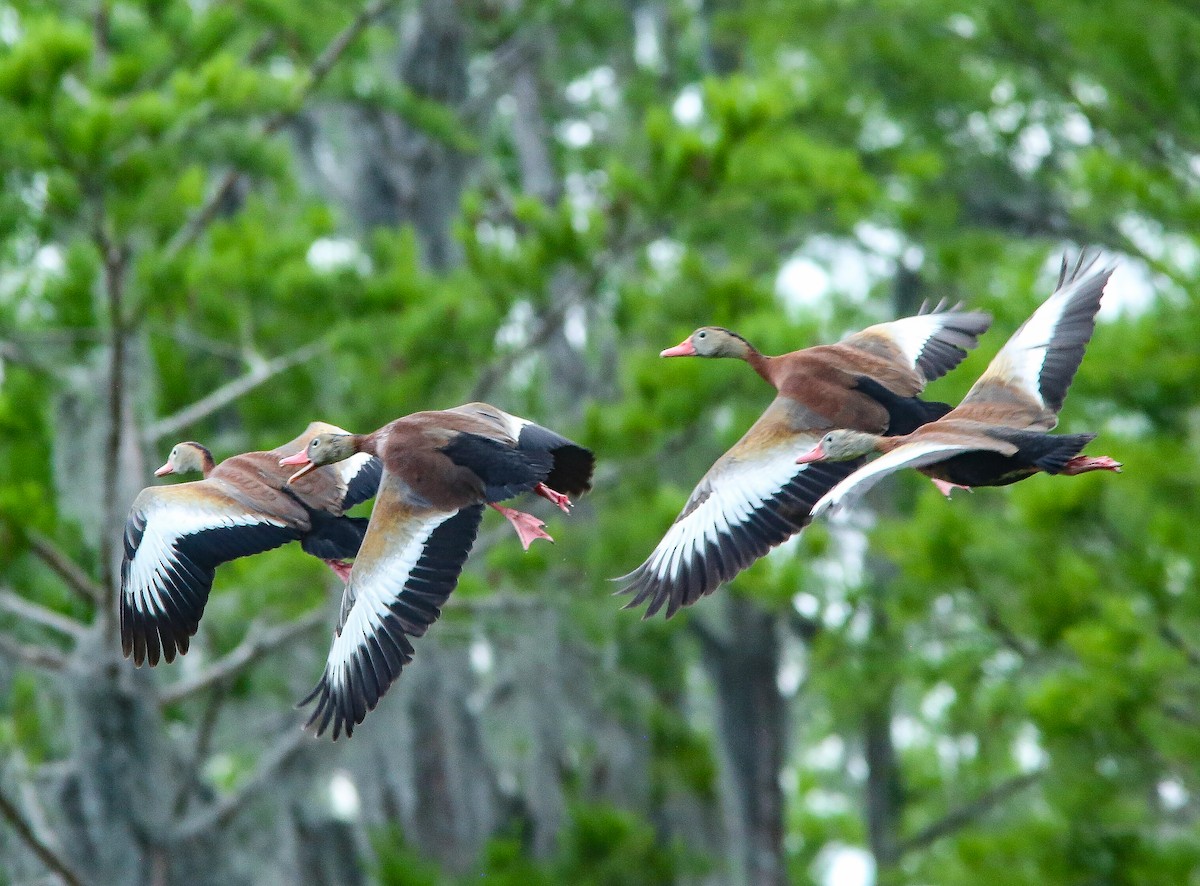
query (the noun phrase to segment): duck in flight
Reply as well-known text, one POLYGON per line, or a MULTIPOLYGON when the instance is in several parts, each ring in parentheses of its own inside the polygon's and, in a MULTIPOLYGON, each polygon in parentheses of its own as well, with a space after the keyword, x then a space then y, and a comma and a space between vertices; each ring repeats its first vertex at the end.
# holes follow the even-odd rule
POLYGON ((1123 465, 1108 456, 1087 456, 1080 453, 1097 435, 1090 433, 1050 435, 1093 332, 1103 293, 1113 269, 1081 255, 1072 268, 1064 257, 1056 290, 1010 338, 957 407, 940 418, 904 435, 888 437, 847 430, 834 430, 797 458, 799 464, 836 463, 840 460, 856 460, 872 451, 884 454, 854 472, 823 496, 812 509, 814 517, 858 499, 881 479, 903 468, 915 468, 930 477, 947 497, 952 489, 1007 485, 1040 473, 1074 475, 1100 470, 1119 472, 1123 465))

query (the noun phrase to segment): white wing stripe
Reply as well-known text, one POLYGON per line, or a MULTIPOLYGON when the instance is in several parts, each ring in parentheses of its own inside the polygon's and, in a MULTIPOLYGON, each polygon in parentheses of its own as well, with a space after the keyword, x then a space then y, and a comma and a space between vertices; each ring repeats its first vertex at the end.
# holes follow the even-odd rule
POLYGON ((435 529, 457 512, 435 514, 409 528, 406 540, 392 546, 387 555, 352 571, 350 585, 345 592, 355 598, 340 634, 335 637, 328 658, 331 682, 343 690, 349 682, 349 668, 357 650, 369 650, 369 640, 371 636, 385 629, 384 623, 391 614, 390 603, 401 595, 412 571, 424 551, 424 546, 435 529))
POLYGON ((814 519, 826 512, 857 501, 872 487, 888 475, 907 467, 915 468, 941 461, 950 453, 971 451, 972 447, 961 444, 928 442, 902 445, 860 468, 824 495, 814 506, 812 513, 814 519))

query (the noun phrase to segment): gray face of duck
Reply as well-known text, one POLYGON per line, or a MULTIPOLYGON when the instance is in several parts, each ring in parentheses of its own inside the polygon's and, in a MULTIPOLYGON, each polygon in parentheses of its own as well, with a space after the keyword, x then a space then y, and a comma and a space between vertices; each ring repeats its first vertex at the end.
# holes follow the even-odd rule
POLYGON ((162 476, 170 474, 184 474, 194 472, 204 472, 206 464, 211 465, 212 457, 208 450, 200 444, 195 442, 181 442, 172 449, 166 463, 154 471, 155 476, 162 476))
POLYGON ((728 357, 745 359, 750 349, 748 342, 736 333, 722 327, 708 326, 699 328, 677 346, 662 351, 659 356, 666 357, 689 356, 706 357, 728 357))
POLYGON ((288 483, 292 483, 301 477, 318 467, 343 460, 355 454, 356 450, 353 435, 330 433, 323 433, 314 437, 303 451, 292 456, 280 459, 279 465, 304 465, 301 469, 289 477, 288 483))
POLYGON ((797 457, 796 462, 801 464, 822 461, 843 461, 853 459, 875 450, 878 436, 853 430, 836 430, 826 434, 813 448, 797 457))

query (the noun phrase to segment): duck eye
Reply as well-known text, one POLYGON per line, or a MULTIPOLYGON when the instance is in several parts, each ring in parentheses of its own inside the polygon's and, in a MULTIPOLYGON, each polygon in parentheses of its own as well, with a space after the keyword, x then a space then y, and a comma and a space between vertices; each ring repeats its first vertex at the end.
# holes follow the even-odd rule
POLYGON ((697 333, 697 338, 699 339, 703 339, 707 337, 707 332, 703 331, 697 333))

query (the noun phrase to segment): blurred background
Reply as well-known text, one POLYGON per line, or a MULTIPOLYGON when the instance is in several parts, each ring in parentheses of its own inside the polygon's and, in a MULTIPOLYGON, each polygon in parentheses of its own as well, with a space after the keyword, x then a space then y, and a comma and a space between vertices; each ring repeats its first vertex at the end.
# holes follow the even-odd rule
POLYGON ((311 0, 61 0, 2 3, 0 16, 0 881, 18 884, 813 884, 1200 884, 1200 599, 1196 596, 1200 353, 1200 12, 1179 0, 625 0, 311 0), (402 414, 478 399, 539 420, 598 452, 596 487, 569 516, 525 499, 558 541, 523 552, 502 518, 489 513, 458 589, 399 681, 349 741, 313 740, 293 706, 320 676, 342 586, 295 545, 222 567, 192 651, 173 664, 135 671, 115 640, 113 605, 127 507, 178 440, 201 440, 219 458, 288 441, 315 418, 367 432, 402 414), (649 554, 701 475, 767 405, 774 392, 740 362, 658 359, 699 324, 729 325, 769 354, 810 346, 945 297, 996 317, 979 350, 928 395, 956 403, 1012 330, 1052 291, 1060 256, 1087 244, 1120 261, 1060 428, 1101 434, 1088 451, 1125 462, 1124 474, 1035 479, 944 501, 924 478, 900 474, 844 519, 813 527, 671 622, 621 611, 611 582, 649 554))

